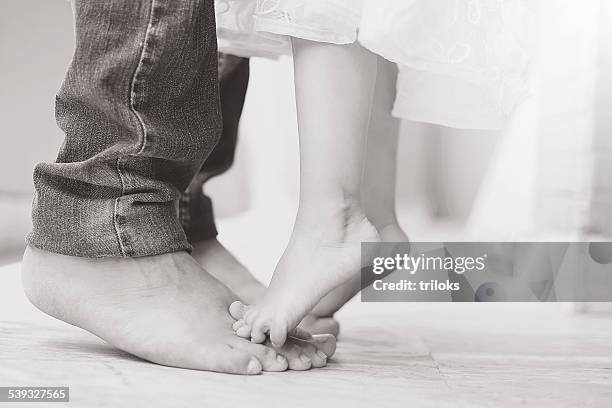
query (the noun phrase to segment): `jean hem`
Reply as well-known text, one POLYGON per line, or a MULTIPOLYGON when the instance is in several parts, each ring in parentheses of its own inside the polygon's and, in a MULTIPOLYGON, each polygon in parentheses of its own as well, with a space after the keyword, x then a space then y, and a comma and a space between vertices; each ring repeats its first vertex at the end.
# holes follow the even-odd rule
POLYGON ((93 206, 88 197, 75 197, 64 191, 59 191, 39 182, 35 182, 37 190, 33 207, 33 228, 26 240, 28 244, 45 251, 70 256, 89 258, 98 258, 121 257, 128 258, 149 256, 181 251, 191 251, 192 248, 178 218, 176 201, 143 201, 144 196, 134 195, 121 196, 123 210, 120 215, 115 213, 115 199, 98 200, 93 206))
POLYGON ((66 256, 95 259, 116 258, 136 258, 148 256, 154 256, 180 252, 187 252, 191 253, 193 248, 189 243, 173 246, 159 248, 154 251, 132 256, 125 256, 120 253, 101 253, 93 251, 91 252, 75 252, 56 248, 55 246, 47 242, 40 242, 30 235, 26 236, 26 244, 37 249, 44 251, 66 256))

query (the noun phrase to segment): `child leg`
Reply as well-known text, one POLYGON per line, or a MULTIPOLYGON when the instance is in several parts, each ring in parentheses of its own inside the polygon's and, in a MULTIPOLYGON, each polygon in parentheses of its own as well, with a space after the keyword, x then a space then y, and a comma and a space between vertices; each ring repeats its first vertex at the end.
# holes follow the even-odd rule
MULTIPOLYGON (((361 200, 363 208, 368 219, 375 227, 382 241, 387 242, 406 242, 408 238, 397 222, 395 203, 397 160, 397 148, 401 121, 391 115, 396 93, 397 73, 397 65, 379 56, 374 100, 372 108, 365 160, 365 166, 361 189, 361 200)), ((359 270, 355 270, 353 278, 324 297, 311 312, 314 316, 328 317, 332 315, 361 290, 361 280, 359 270)))
POLYGON ((392 116, 393 104, 395 99, 398 70, 396 64, 378 56, 378 76, 376 87, 375 101, 371 117, 371 124, 368 138, 364 177, 361 190, 363 207, 368 218, 376 228, 384 242, 406 242, 408 238, 397 222, 396 207, 397 150, 401 121, 392 116))
POLYGON ((378 234, 366 217, 361 204, 361 185, 367 136, 377 68, 376 57, 358 44, 336 45, 294 40, 295 81, 300 139, 300 204, 291 240, 277 267, 269 289, 261 302, 243 309, 236 307, 245 322, 244 326, 237 325, 239 334, 252 337, 254 341, 261 342, 269 331, 273 343, 283 345, 287 334, 316 304, 325 295, 351 278, 360 266, 360 243, 366 241, 378 241, 378 234))

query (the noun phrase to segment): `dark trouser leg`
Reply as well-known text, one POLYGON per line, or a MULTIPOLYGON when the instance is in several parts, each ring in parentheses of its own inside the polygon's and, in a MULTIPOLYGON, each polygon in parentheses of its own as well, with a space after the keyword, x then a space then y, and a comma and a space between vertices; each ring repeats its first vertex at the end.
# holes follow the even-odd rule
POLYGON ((182 197, 180 203, 180 219, 189 240, 192 244, 213 238, 217 235, 211 199, 203 193, 203 184, 211 178, 224 172, 230 168, 233 162, 238 134, 238 127, 245 99, 249 78, 249 59, 223 55, 221 59, 220 70, 220 89, 223 123, 223 132, 220 140, 182 197))
POLYGON ((47 251, 82 257, 144 256, 191 249, 177 215, 178 199, 217 142, 221 125, 218 92, 214 0, 112 0, 98 1, 76 0, 74 6, 76 25, 76 48, 74 57, 56 101, 57 122, 66 135, 56 162, 38 164, 34 174, 36 193, 33 214, 34 229, 29 238, 29 244, 47 251))

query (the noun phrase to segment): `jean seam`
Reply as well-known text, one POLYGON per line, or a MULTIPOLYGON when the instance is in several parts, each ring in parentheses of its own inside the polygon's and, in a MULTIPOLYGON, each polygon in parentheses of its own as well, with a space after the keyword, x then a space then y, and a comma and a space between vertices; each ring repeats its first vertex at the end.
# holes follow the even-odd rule
POLYGON ((150 36, 153 29, 153 22, 155 15, 156 0, 151 0, 150 5, 150 13, 149 20, 145 34, 139 62, 132 78, 130 90, 130 108, 136 117, 140 125, 142 138, 140 147, 135 155, 139 155, 144 151, 147 141, 147 129, 144 120, 137 110, 135 100, 136 95, 135 86, 137 78, 142 71, 144 64, 144 60, 147 53, 147 48, 150 44, 150 36))
POLYGON ((121 156, 117 160, 116 166, 120 181, 121 185, 121 195, 116 198, 114 205, 113 223, 119 246, 121 253, 122 257, 127 257, 125 247, 120 233, 118 224, 119 220, 119 213, 118 208, 120 200, 123 196, 125 192, 125 185, 120 165, 121 156))
POLYGON ((191 223, 191 218, 190 214, 191 208, 191 200, 190 191, 188 188, 187 192, 182 195, 180 199, 179 210, 179 215, 180 221, 184 228, 188 228, 191 223))
MULTIPOLYGON (((150 0, 149 20, 144 35, 141 47, 139 60, 130 81, 129 90, 129 108, 135 116, 140 128, 140 146, 135 154, 128 154, 128 156, 136 156, 142 153, 145 148, 147 140, 147 129, 143 119, 136 109, 135 96, 136 96, 135 85, 144 65, 144 60, 147 53, 147 47, 149 44, 149 39, 153 26, 154 14, 156 0, 150 0)), ((119 156, 117 160, 117 169, 121 184, 121 195, 116 198, 114 208, 113 221, 122 257, 127 257, 129 251, 120 230, 119 219, 119 206, 121 199, 125 194, 125 183, 121 165, 121 159, 125 156, 119 156)))

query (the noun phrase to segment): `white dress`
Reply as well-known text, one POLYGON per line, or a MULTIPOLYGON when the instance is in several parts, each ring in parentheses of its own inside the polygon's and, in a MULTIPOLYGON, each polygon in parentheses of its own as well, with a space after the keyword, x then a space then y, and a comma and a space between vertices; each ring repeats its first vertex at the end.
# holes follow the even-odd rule
POLYGON ((400 72, 397 87, 397 97, 393 112, 396 117, 460 128, 481 129, 498 129, 503 127, 514 110, 527 95, 528 39, 530 30, 531 14, 526 5, 528 0, 216 0, 219 47, 221 51, 242 56, 259 56, 270 57, 291 53, 290 37, 340 44, 358 42, 373 52, 399 65, 400 72))

